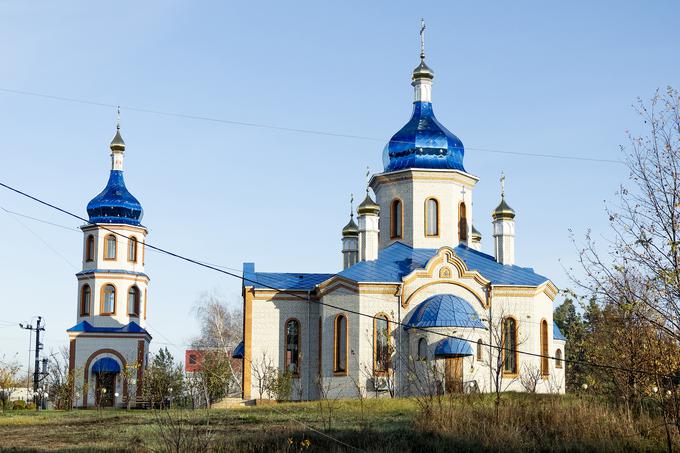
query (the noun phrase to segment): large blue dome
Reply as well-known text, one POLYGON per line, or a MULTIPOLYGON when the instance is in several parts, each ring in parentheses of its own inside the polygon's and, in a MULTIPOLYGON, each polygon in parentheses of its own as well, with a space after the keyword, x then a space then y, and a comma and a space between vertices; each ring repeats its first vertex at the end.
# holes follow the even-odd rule
POLYGON ((449 294, 442 294, 430 297, 418 305, 414 310, 406 324, 406 329, 410 328, 449 327, 486 328, 480 319, 478 314, 470 304, 461 297, 449 294))
POLYGON ((89 202, 87 206, 87 210, 89 217, 89 221, 93 223, 113 223, 135 225, 139 226, 143 215, 143 210, 140 203, 128 190, 125 185, 122 170, 111 170, 110 176, 107 184, 103 191, 89 202))
POLYGON ((464 148, 462 141, 442 125, 435 117, 431 102, 415 101, 411 118, 404 127, 394 135, 384 149, 383 156, 384 171, 388 172, 411 168, 438 169, 451 169, 465 171, 463 164, 464 148))

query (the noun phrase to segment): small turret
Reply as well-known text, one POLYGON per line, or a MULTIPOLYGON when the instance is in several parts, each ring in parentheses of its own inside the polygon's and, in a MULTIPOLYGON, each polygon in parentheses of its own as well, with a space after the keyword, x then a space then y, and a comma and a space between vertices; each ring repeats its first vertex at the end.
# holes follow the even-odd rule
POLYGON ((359 206, 357 210, 358 216, 358 237, 359 261, 368 261, 378 259, 379 239, 379 219, 380 207, 371 197, 367 188, 365 200, 359 206))
POLYGON ((504 186, 505 176, 502 174, 500 179, 501 183, 501 200, 499 204, 492 213, 495 256, 498 262, 505 265, 511 265, 515 263, 515 212, 506 202, 504 196, 504 186))
POLYGON ((470 247, 476 250, 481 251, 481 244, 482 236, 480 232, 475 228, 474 224, 471 226, 470 247))
POLYGON ((342 243, 343 265, 343 269, 346 269, 352 266, 358 262, 359 254, 359 244, 358 242, 359 230, 357 225, 354 221, 354 216, 352 204, 353 200, 353 196, 352 195, 350 205, 350 219, 347 225, 342 230, 342 243))

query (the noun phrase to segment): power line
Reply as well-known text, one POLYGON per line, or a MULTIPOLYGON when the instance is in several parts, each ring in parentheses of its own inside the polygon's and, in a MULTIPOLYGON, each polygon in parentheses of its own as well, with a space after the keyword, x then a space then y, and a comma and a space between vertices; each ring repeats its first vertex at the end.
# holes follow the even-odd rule
MULTIPOLYGON (((384 143, 386 139, 374 137, 343 133, 338 133, 320 130, 288 127, 262 123, 238 121, 207 116, 165 111, 132 106, 125 106, 70 97, 51 95, 29 91, 6 88, 0 88, 0 92, 29 96, 67 102, 110 108, 122 108, 130 111, 202 121, 246 127, 275 130, 288 132, 349 139, 384 143)), ((603 159, 588 157, 514 151, 473 147, 465 147, 465 149, 482 152, 520 156, 568 160, 585 161, 604 163, 625 164, 621 161, 613 159, 603 159)), ((409 142, 391 141, 395 143, 411 143, 409 142)))
MULTIPOLYGON (((676 377, 645 370, 638 370, 621 366, 609 365, 582 360, 567 359, 566 357, 557 357, 511 348, 507 348, 482 341, 482 345, 509 352, 514 352, 532 357, 546 358, 562 362, 579 364, 617 371, 632 373, 637 373, 655 376, 673 378, 676 377)), ((229 271, 218 268, 154 245, 145 242, 145 246, 149 248, 187 262, 239 279, 244 282, 258 283, 265 287, 310 303, 312 302, 311 298, 302 296, 288 290, 284 290, 255 281, 229 271)), ((117 236, 128 239, 130 237, 113 230, 101 224, 97 224, 57 206, 26 193, 0 181, 0 186, 43 205, 51 208, 89 224, 94 225, 117 236)), ((406 327, 447 338, 468 341, 461 337, 442 333, 415 326, 408 326, 399 321, 391 321, 399 327, 406 327)), ((375 316, 320 301, 314 301, 320 305, 375 320, 375 316)))

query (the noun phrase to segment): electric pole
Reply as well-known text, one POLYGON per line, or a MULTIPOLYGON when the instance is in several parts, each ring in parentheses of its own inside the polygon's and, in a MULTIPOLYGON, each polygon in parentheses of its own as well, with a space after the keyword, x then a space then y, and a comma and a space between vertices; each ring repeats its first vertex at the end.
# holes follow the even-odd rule
MULTIPOLYGON (((41 375, 44 377, 47 371, 45 366, 42 373, 40 370, 40 352, 43 348, 43 345, 40 341, 40 332, 45 331, 44 325, 41 326, 42 321, 42 317, 38 315, 36 326, 19 324, 20 328, 27 330, 36 332, 35 345, 35 363, 33 377, 33 391, 35 396, 36 410, 39 406, 39 400, 37 395, 39 383, 42 380, 41 375)), ((30 371, 30 345, 29 347, 29 373, 30 371)))

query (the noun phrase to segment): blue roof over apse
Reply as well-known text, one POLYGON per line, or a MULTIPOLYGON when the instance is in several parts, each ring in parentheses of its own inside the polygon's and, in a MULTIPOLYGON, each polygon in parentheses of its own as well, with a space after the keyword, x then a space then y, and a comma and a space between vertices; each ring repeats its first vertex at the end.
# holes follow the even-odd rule
POLYGON ((436 344, 434 357, 454 357, 473 356, 473 351, 468 341, 456 338, 448 338, 441 340, 436 344))
POLYGON ((67 332, 75 332, 98 333, 144 333, 148 335, 147 331, 134 321, 124 326, 118 327, 95 327, 87 321, 83 321, 68 329, 67 332))
POLYGON ((112 358, 108 357, 103 357, 97 360, 92 367, 92 373, 119 373, 121 370, 120 366, 116 360, 112 358))
POLYGON ((433 112, 432 103, 428 102, 414 102, 412 117, 391 139, 384 149, 383 154, 383 164, 386 172, 396 171, 409 168, 450 169, 465 171, 463 164, 464 148, 462 141, 442 125, 436 118, 433 112))
POLYGON ((126 188, 123 176, 123 171, 119 170, 111 170, 109 179, 107 184, 103 191, 89 202, 87 206, 87 210, 89 217, 89 221, 93 223, 116 223, 134 225, 139 226, 143 215, 143 210, 141 204, 126 188))
MULTIPOLYGON (((356 282, 390 282, 397 283, 414 270, 424 268, 428 261, 437 254, 437 249, 415 249, 400 242, 396 242, 379 251, 378 259, 371 261, 364 261, 342 271, 338 275, 356 282)), ((455 254, 464 261, 468 269, 477 271, 494 284, 503 285, 537 286, 547 281, 546 277, 537 274, 530 268, 525 268, 514 265, 503 265, 497 262, 493 256, 474 250, 462 244, 454 248, 455 254)))
POLYGON ((252 286, 257 289, 265 289, 270 288, 290 290, 306 291, 313 290, 315 286, 329 279, 336 274, 320 273, 275 273, 255 272, 255 268, 254 263, 244 263, 243 268, 244 286, 252 286))
POLYGON ((566 341, 566 338, 561 331, 556 323, 554 321, 553 326, 553 338, 556 340, 566 341))
POLYGON ((243 359, 244 357, 244 343, 245 342, 241 341, 234 350, 232 354, 232 358, 239 359, 243 359))
POLYGON ((456 327, 477 328, 486 329, 473 307, 465 300, 461 297, 449 294, 438 294, 430 297, 424 301, 417 305, 406 322, 405 329, 417 327, 419 328, 440 327, 456 327))

